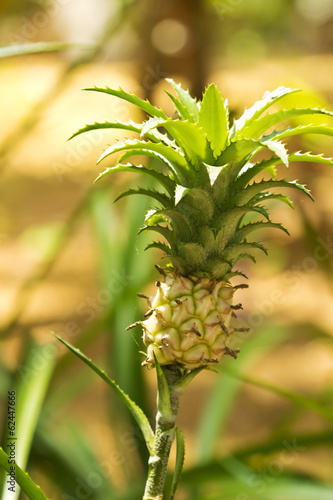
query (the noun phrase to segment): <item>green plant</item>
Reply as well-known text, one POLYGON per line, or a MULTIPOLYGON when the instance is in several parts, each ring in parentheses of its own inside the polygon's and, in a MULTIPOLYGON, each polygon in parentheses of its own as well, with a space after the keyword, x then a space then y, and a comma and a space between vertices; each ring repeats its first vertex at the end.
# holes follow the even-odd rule
POLYGON ((90 130, 116 128, 138 133, 141 138, 121 141, 109 147, 100 158, 100 162, 114 153, 122 153, 117 165, 106 169, 97 179, 119 172, 141 173, 154 178, 159 185, 159 190, 143 187, 124 192, 117 199, 134 194, 142 194, 151 197, 158 206, 147 213, 144 226, 140 231, 155 231, 163 241, 155 241, 148 246, 160 249, 164 254, 164 267, 156 266, 161 275, 155 297, 145 297, 149 307, 144 320, 133 324, 129 328, 141 325, 143 329, 143 340, 147 350, 143 364, 156 369, 158 381, 158 408, 155 433, 138 417, 150 453, 149 470, 144 499, 162 499, 169 453, 173 440, 177 435, 177 461, 172 490, 168 498, 173 499, 184 458, 183 434, 175 427, 179 398, 185 387, 201 370, 216 365, 224 354, 236 357, 236 351, 228 347, 228 339, 240 329, 237 325, 235 310, 241 308, 240 304, 233 305, 234 291, 247 285, 231 286, 230 279, 243 274, 234 267, 243 258, 253 259, 257 249, 268 253, 263 245, 249 238, 256 229, 275 228, 288 232, 281 224, 271 221, 266 204, 273 199, 292 205, 287 195, 270 191, 276 188, 290 188, 299 190, 311 197, 310 192, 300 183, 277 178, 276 165, 292 162, 315 162, 333 165, 332 160, 306 152, 289 153, 281 140, 288 137, 308 133, 333 135, 333 129, 324 125, 317 126, 312 124, 276 129, 278 124, 295 117, 318 114, 332 116, 332 112, 317 108, 283 109, 269 113, 265 112, 285 96, 297 91, 282 87, 267 93, 230 126, 227 103, 213 83, 206 89, 201 102, 197 102, 179 85, 169 80, 177 96, 168 94, 175 106, 178 116, 174 118, 132 94, 107 88, 87 89, 115 96, 137 106, 151 116, 141 124, 116 122, 94 123, 78 131, 74 136, 90 130), (122 162, 136 156, 148 156, 154 160, 146 166, 122 162), (256 154, 265 149, 271 155, 269 159, 258 160, 256 154), (259 178, 266 173, 268 178, 259 178))
MULTIPOLYGON (((226 374, 218 383, 205 409, 206 422, 199 433, 199 443, 203 444, 200 463, 183 473, 182 482, 191 487, 191 499, 236 498, 240 482, 242 494, 258 499, 295 498, 330 498, 329 488, 314 481, 304 484, 302 478, 285 476, 267 486, 263 494, 249 486, 244 465, 239 461, 244 457, 278 449, 282 441, 273 436, 269 441, 236 451, 233 457, 212 459, 212 449, 221 421, 229 410, 240 380, 287 398, 300 407, 316 412, 329 422, 333 421, 333 412, 324 402, 310 398, 235 372, 223 363, 223 355, 236 356, 237 335, 241 329, 235 316, 240 305, 233 303, 233 295, 241 285, 232 285, 229 281, 236 275, 245 276, 234 267, 243 257, 254 259, 254 252, 266 249, 248 236, 256 229, 271 228, 287 229, 270 220, 266 201, 277 200, 292 205, 285 195, 269 191, 275 188, 295 188, 311 196, 305 187, 295 182, 277 179, 275 166, 296 161, 318 162, 333 166, 333 160, 308 153, 288 153, 281 141, 284 137, 306 133, 333 134, 333 128, 310 125, 274 129, 278 124, 290 118, 315 114, 333 116, 331 112, 319 109, 284 109, 267 113, 269 108, 294 90, 281 88, 267 94, 229 127, 227 104, 214 85, 208 87, 199 103, 178 85, 170 81, 177 96, 170 95, 178 113, 178 118, 170 118, 149 103, 121 90, 91 89, 118 97, 137 106, 151 116, 141 124, 113 122, 97 123, 85 127, 74 135, 91 130, 117 128, 139 133, 140 139, 120 142, 106 150, 102 158, 117 152, 123 153, 117 165, 104 171, 99 178, 114 172, 142 173, 160 183, 159 191, 148 186, 124 192, 119 198, 132 194, 147 194, 158 207, 148 212, 142 233, 154 231, 164 239, 148 245, 163 250, 164 255, 155 297, 143 297, 148 301, 149 309, 143 321, 130 326, 143 326, 145 349, 143 364, 156 369, 158 384, 156 427, 152 428, 145 414, 120 387, 78 349, 59 337, 62 342, 112 388, 120 396, 140 428, 149 452, 149 471, 144 500, 173 499, 184 463, 184 437, 175 424, 179 398, 187 385, 201 370, 210 369, 226 374), (177 455, 173 479, 165 476, 171 445, 176 437, 177 455), (139 155, 148 156, 151 163, 143 165, 122 163, 127 159, 139 155), (214 480, 221 484, 221 491, 197 487, 214 476, 214 480), (268 152, 270 159, 260 160, 256 155, 262 151, 268 152)), ((46 424, 47 417, 43 414, 35 436, 43 448, 49 446, 64 470, 69 467, 72 474, 79 475, 82 462, 88 470, 92 459, 79 438, 76 447, 66 441, 46 424), (83 458, 80 465, 67 457, 83 458)), ((32 500, 46 498, 21 468, 17 467, 16 481, 32 500)), ((257 331, 242 349, 239 365, 261 348, 265 331, 257 331)), ((331 439, 332 433, 328 431, 297 439, 298 444, 317 445, 331 439)), ((136 488, 120 497, 104 479, 99 498, 105 495, 111 498, 137 499, 136 488)), ((96 220, 99 213, 104 213, 109 194, 91 202, 96 220)), ((103 272, 116 262, 120 263, 122 256, 115 251, 111 259, 104 249, 103 272)), ((54 408, 73 393, 73 387, 66 395, 61 392, 50 400, 54 408)), ((0 449, 0 464, 8 473, 8 456, 0 449)), ((288 332, 274 332, 272 344, 281 342, 288 332)), ((122 376, 130 369, 123 365, 115 377, 124 386, 122 376)), ((107 245, 101 233, 106 230, 106 224, 99 227, 100 243, 107 245)), ((99 325, 94 322, 89 329, 91 339, 99 325)), ((120 296, 112 314, 116 314, 122 303, 120 296)), ((60 488, 67 496, 66 480, 62 480, 60 488)), ((132 303, 128 299, 122 311, 122 317, 132 303)), ((131 220, 132 237, 136 219, 131 220)), ((128 311, 130 323, 132 311, 128 311)))

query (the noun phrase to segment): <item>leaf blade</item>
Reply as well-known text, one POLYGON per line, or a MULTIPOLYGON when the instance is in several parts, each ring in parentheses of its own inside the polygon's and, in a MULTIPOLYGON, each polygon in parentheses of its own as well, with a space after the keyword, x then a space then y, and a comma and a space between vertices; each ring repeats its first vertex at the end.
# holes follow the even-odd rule
POLYGON ((108 377, 106 373, 95 365, 86 355, 56 334, 52 332, 54 336, 70 350, 74 354, 84 362, 88 366, 114 390, 120 397, 129 409, 140 428, 145 439, 149 453, 152 453, 154 437, 154 434, 147 418, 143 412, 119 386, 112 380, 108 377))
POLYGON ((299 91, 301 89, 294 89, 288 88, 281 86, 271 92, 266 92, 260 100, 256 101, 254 105, 250 108, 246 110, 241 117, 234 122, 234 126, 237 138, 241 136, 241 132, 253 122, 265 111, 271 106, 279 100, 286 95, 299 91))
POLYGON ((123 164, 118 164, 114 167, 111 167, 106 169, 105 171, 100 173, 94 182, 96 182, 105 176, 113 173, 122 172, 131 172, 140 174, 144 174, 152 177, 160 183, 168 192, 172 197, 174 192, 175 186, 175 182, 173 181, 167 176, 163 174, 152 169, 149 169, 141 165, 123 164))
POLYGON ((319 114, 320 115, 333 117, 333 113, 325 109, 315 108, 292 108, 290 109, 282 109, 276 112, 271 114, 267 114, 263 117, 255 121, 251 124, 246 127, 240 137, 248 138, 247 137, 255 138, 259 138, 267 130, 273 126, 286 120, 290 120, 292 118, 309 115, 319 114))
POLYGON ((152 116, 166 119, 167 117, 163 112, 154 106, 147 100, 143 100, 138 97, 133 93, 131 94, 124 91, 123 89, 119 88, 119 90, 112 89, 108 87, 103 88, 97 87, 87 88, 83 90, 90 91, 94 91, 108 94, 109 95, 117 97, 130 103, 140 108, 148 114, 152 116))
MULTIPOLYGON (((15 480, 21 488, 27 495, 29 499, 34 500, 49 500, 37 484, 31 479, 29 475, 25 472, 15 463, 15 480)), ((11 472, 11 461, 8 455, 4 451, 0 446, 0 465, 9 475, 11 472)))
POLYGON ((272 383, 260 380, 251 376, 240 373, 228 367, 225 370, 225 374, 238 379, 244 382, 269 391, 286 398, 301 407, 314 412, 317 413, 331 422, 333 422, 333 410, 319 400, 302 395, 276 385, 272 383))
POLYGON ((185 445, 183 433, 176 426, 176 442, 177 446, 176 453, 176 461, 175 468, 173 476, 171 488, 169 500, 174 500, 174 498, 180 477, 183 469, 185 458, 185 445))
POLYGON ((206 135, 211 147, 214 157, 217 158, 225 148, 228 140, 228 134, 229 130, 228 123, 228 110, 227 106, 215 84, 211 84, 206 90, 203 97, 199 113, 199 117, 198 124, 206 135))
POLYGON ((199 111, 198 104, 196 99, 192 98, 188 91, 182 88, 181 85, 175 82, 172 79, 168 78, 166 80, 173 88, 176 91, 179 101, 181 104, 193 118, 193 122, 197 122, 199 117, 199 111))

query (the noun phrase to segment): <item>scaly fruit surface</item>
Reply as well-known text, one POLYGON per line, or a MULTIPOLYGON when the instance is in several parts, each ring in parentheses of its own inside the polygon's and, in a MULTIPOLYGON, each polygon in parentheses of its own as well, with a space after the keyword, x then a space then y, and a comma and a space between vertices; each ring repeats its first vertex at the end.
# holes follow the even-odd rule
POLYGON ((165 277, 163 282, 157 281, 157 294, 153 297, 146 297, 150 308, 146 315, 147 319, 141 322, 144 331, 143 338, 144 343, 147 347, 147 357, 144 363, 151 367, 154 363, 154 353, 161 365, 178 363, 189 370, 200 366, 218 362, 223 354, 236 356, 235 352, 227 347, 227 341, 235 329, 232 325, 233 310, 240 306, 232 306, 232 300, 235 290, 229 283, 221 281, 217 282, 204 278, 186 277, 169 272, 165 277))
POLYGON ((236 354, 227 347, 228 338, 235 329, 232 325, 232 300, 234 291, 229 280, 234 276, 245 275, 234 267, 241 259, 248 258, 255 260, 257 250, 267 253, 266 248, 252 237, 256 229, 275 228, 288 232, 281 224, 271 221, 269 214, 269 204, 272 199, 292 206, 292 202, 280 189, 290 188, 302 191, 311 198, 310 192, 298 182, 277 178, 276 167, 280 164, 287 166, 293 162, 315 162, 333 166, 333 160, 306 152, 289 153, 283 140, 293 136, 311 133, 333 136, 333 129, 326 125, 307 124, 283 127, 285 121, 317 115, 332 117, 333 113, 325 109, 313 108, 271 109, 286 96, 290 96, 299 90, 282 87, 267 93, 230 125, 228 104, 214 84, 207 87, 200 102, 194 99, 178 83, 168 80, 176 95, 168 94, 174 105, 177 116, 170 117, 150 103, 120 89, 100 88, 87 89, 117 97, 137 106, 150 117, 141 123, 106 122, 88 125, 75 134, 98 129, 122 129, 137 133, 139 138, 119 141, 105 150, 99 162, 116 153, 121 153, 117 165, 107 168, 97 179, 118 172, 140 173, 155 180, 159 188, 141 187, 125 191, 118 198, 134 194, 148 195, 155 205, 147 214, 142 231, 154 231, 161 239, 148 245, 164 252, 164 281, 159 284, 155 297, 148 300, 150 309, 142 322, 144 343, 147 347, 146 365, 152 366, 154 353, 161 365, 176 363, 189 369, 217 362, 223 354, 236 354), (148 157, 150 162, 144 166, 131 161, 139 156, 148 157), (261 160, 256 153, 266 152, 267 159, 261 160))

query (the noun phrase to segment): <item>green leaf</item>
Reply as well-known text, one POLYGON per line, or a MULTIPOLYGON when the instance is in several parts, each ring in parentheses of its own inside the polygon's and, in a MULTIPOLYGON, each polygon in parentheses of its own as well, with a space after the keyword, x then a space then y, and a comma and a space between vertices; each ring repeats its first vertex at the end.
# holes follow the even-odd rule
MULTIPOLYGON (((145 150, 143 153, 142 149, 130 148, 124 152, 118 160, 118 164, 122 164, 126 160, 133 157, 137 156, 141 156, 150 157, 161 162, 169 169, 170 173, 168 177, 172 182, 180 182, 176 171, 173 164, 168 161, 165 157, 161 157, 160 154, 150 150, 145 150)), ((155 168, 148 168, 151 170, 160 171, 155 168)))
MULTIPOLYGON (((282 441, 282 435, 274 433, 271 437, 249 445, 236 451, 234 455, 237 459, 246 459, 252 455, 263 454, 268 454, 285 449, 285 443, 294 443, 300 446, 311 447, 326 446, 333 442, 333 434, 332 430, 325 431, 311 434, 308 433, 304 434, 286 433, 288 434, 283 433, 284 438, 282 441)), ((230 377, 227 377, 227 379, 236 381, 237 380, 230 377)))
POLYGON ((150 249, 151 248, 156 248, 162 251, 167 255, 171 254, 172 250, 171 247, 159 241, 154 241, 146 246, 145 249, 146 250, 150 249))
MULTIPOLYGON (((100 475, 100 479, 96 493, 99 499, 101 494, 107 496, 108 500, 120 500, 115 492, 115 487, 110 477, 106 477, 105 470, 99 462, 100 458, 99 453, 94 445, 95 444, 86 430, 77 424, 77 420, 67 414, 66 418, 61 419, 61 425, 56 425, 57 417, 51 413, 48 404, 41 417, 34 442, 34 450, 37 456, 37 465, 41 459, 40 451, 44 459, 52 463, 53 474, 51 475, 49 470, 43 470, 44 475, 51 480, 56 477, 57 487, 58 491, 67 493, 70 497, 62 496, 63 500, 75 500, 70 496, 75 490, 75 485, 73 488, 73 480, 75 477, 75 483, 84 482, 93 469, 95 473, 100 475)), ((70 383, 64 384, 64 388, 67 394, 69 385, 72 385, 73 378, 77 375, 77 371, 70 377, 70 383)), ((68 397, 68 403, 79 399, 79 393, 72 393, 72 397, 68 397)), ((91 377, 89 383, 81 388, 81 393, 91 389, 91 377)), ((65 407, 64 401, 61 408, 65 407)), ((79 372, 79 378, 83 374, 79 372)))
POLYGON ((250 376, 242 374, 229 368, 225 368, 225 374, 255 386, 269 391, 286 398, 293 402, 295 404, 301 407, 314 412, 320 415, 331 422, 333 422, 333 410, 327 405, 319 400, 302 395, 268 382, 260 380, 250 376))
POLYGON ((140 155, 150 155, 150 153, 155 153, 156 158, 157 157, 169 166, 179 179, 179 183, 191 187, 192 181, 194 177, 194 172, 192 172, 183 154, 179 151, 160 143, 155 143, 147 141, 140 141, 136 139, 125 141, 121 141, 107 148, 98 160, 98 163, 110 155, 117 152, 128 150, 140 151, 140 155))
MULTIPOLYGON (((280 157, 273 157, 271 158, 260 162, 255 164, 249 164, 249 166, 246 170, 242 171, 237 181, 237 190, 241 187, 245 187, 251 180, 254 177, 264 170, 266 170, 270 167, 280 164, 283 162, 280 157)), ((321 155, 314 155, 308 152, 304 153, 300 152, 297 152, 289 154, 289 162, 311 162, 325 164, 333 167, 333 160, 330 158, 326 158, 321 155)))
POLYGON ((292 118, 301 116, 318 114, 325 115, 333 117, 333 112, 328 111, 324 109, 316 108, 293 108, 291 109, 283 109, 271 114, 267 114, 263 117, 255 121, 245 128, 240 135, 240 137, 245 138, 249 138, 256 139, 260 137, 265 131, 283 121, 292 119, 292 118))
POLYGON ((170 222, 175 232, 176 240, 179 239, 183 242, 188 242, 192 241, 195 230, 195 228, 192 222, 187 216, 176 209, 165 209, 163 210, 155 210, 150 213, 148 213, 145 221, 147 224, 152 226, 158 223, 163 222, 170 222))
POLYGON ((134 93, 130 94, 126 92, 122 89, 117 90, 106 87, 104 88, 95 87, 93 88, 87 88, 83 90, 100 92, 115 96, 128 102, 140 108, 148 114, 152 116, 166 119, 167 117, 162 111, 155 107, 147 100, 143 100, 136 96, 134 93))
POLYGON ((196 122, 195 121, 193 117, 187 109, 179 100, 168 92, 166 92, 166 93, 173 102, 180 117, 184 120, 186 120, 192 123, 196 122))
POLYGON ((33 438, 38 422, 44 401, 45 397, 47 393, 57 358, 58 349, 53 341, 48 343, 40 344, 29 340, 22 364, 19 368, 19 372, 17 388, 17 401, 16 418, 18 428, 24 428, 24 432, 19 441, 20 446, 16 455, 16 459, 20 466, 24 468, 27 462, 33 438), (45 363, 40 363, 41 358, 45 363), (36 371, 36 365, 40 367, 36 371))
POLYGON ((85 50, 94 50, 94 44, 80 43, 54 42, 37 42, 35 43, 27 43, 14 45, 4 46, 0 47, 0 58, 4 58, 9 57, 43 53, 56 52, 60 51, 73 50, 73 48, 77 48, 85 50))
POLYGON ((106 122, 96 122, 92 124, 89 124, 79 130, 71 136, 68 140, 70 140, 75 137, 79 135, 93 130, 110 129, 118 129, 127 130, 138 133, 142 136, 143 135, 147 138, 154 142, 162 142, 168 145, 172 145, 173 143, 166 135, 161 133, 156 129, 154 129, 153 124, 165 120, 161 118, 151 118, 145 122, 139 124, 134 122, 131 120, 128 122, 122 122, 118 121, 112 122, 104 121, 106 122), (152 122, 152 120, 156 120, 156 122, 152 122), (151 133, 147 132, 151 129, 151 133))
POLYGON ((242 139, 235 142, 231 142, 227 148, 223 151, 215 163, 216 166, 221 166, 225 165, 229 163, 236 164, 242 163, 247 157, 252 156, 259 150, 263 147, 261 142, 248 139, 242 139))
POLYGON ((329 136, 333 136, 333 128, 328 127, 324 125, 318 125, 320 126, 312 125, 302 125, 297 127, 290 127, 285 129, 281 131, 275 131, 270 134, 266 136, 263 136, 263 140, 269 139, 273 139, 278 138, 278 139, 304 134, 321 134, 329 136))
POLYGON ((160 415, 164 418, 174 418, 174 415, 172 411, 170 397, 170 392, 168 383, 165 375, 156 357, 154 352, 153 352, 156 371, 158 388, 157 393, 157 410, 160 415))
POLYGON ((247 254, 254 249, 258 249, 262 251, 267 255, 267 251, 265 247, 259 243, 255 242, 246 242, 243 243, 228 245, 221 256, 224 260, 232 262, 233 264, 239 261, 242 255, 247 254))
MULTIPOLYGON (((15 385, 16 397, 16 408, 15 415, 17 432, 24 427, 24 432, 19 435, 19 446, 17 447, 15 459, 21 468, 25 469, 33 440, 46 394, 48 389, 55 364, 57 356, 57 348, 53 342, 43 344, 39 345, 29 338, 25 347, 25 355, 19 366, 15 385)), ((8 485, 4 482, 0 480, 0 497, 2 497, 1 492, 5 493, 8 485)), ((19 488, 17 488, 15 493, 11 496, 13 500, 19 497, 19 488)), ((7 428, 7 443, 9 442, 10 436, 7 428)), ((4 445, 5 451, 9 451, 8 447, 4 445)))
POLYGON ((277 200, 282 202, 286 204, 292 208, 293 210, 293 203, 287 196, 280 194, 265 192, 266 193, 261 193, 257 195, 251 200, 251 204, 261 202, 259 201, 273 200, 277 200))
POLYGON ((216 221, 216 228, 220 228, 220 231, 223 231, 223 236, 222 234, 218 237, 226 243, 235 232, 238 224, 244 215, 245 215, 249 212, 254 212, 258 213, 268 219, 268 215, 266 211, 262 207, 258 207, 238 206, 240 207, 235 207, 224 212, 216 221))
POLYGON ((312 162, 324 164, 331 166, 333 166, 333 160, 330 158, 326 158, 321 155, 322 154, 316 155, 312 154, 309 152, 301 153, 303 152, 294 152, 296 153, 291 153, 289 156, 289 161, 293 161, 298 162, 296 161, 305 162, 312 162))
POLYGON ((192 271, 197 270, 203 270, 204 266, 207 259, 207 255, 205 249, 200 244, 196 243, 187 243, 182 245, 179 250, 179 254, 184 260, 188 269, 192 271))
POLYGON ((283 227, 282 224, 278 223, 274 223, 270 221, 265 222, 261 221, 244 225, 237 230, 235 234, 234 241, 240 241, 247 237, 250 233, 254 231, 259 229, 274 228, 280 229, 289 235, 289 233, 286 228, 283 227))
MULTIPOLYGON (((281 158, 277 157, 273 157, 267 160, 263 160, 254 164, 248 163, 245 167, 240 173, 239 177, 237 179, 235 186, 235 191, 239 190, 247 185, 253 178, 264 170, 266 170, 275 165, 282 163, 281 158)), ((289 155, 289 162, 291 159, 291 155, 289 155)))
MULTIPOLYGON (((25 472, 15 463, 15 480, 16 482, 26 494, 30 500, 48 500, 47 498, 41 490, 39 486, 35 484, 28 474, 25 472)), ((3 450, 0 446, 0 465, 8 474, 12 473, 11 467, 13 466, 9 457, 3 450)))
POLYGON ((118 394, 130 411, 140 428, 145 439, 148 450, 150 454, 152 453, 154 440, 154 434, 147 418, 141 409, 130 398, 114 381, 110 379, 104 371, 99 368, 79 350, 63 339, 54 333, 52 334, 88 366, 114 390, 118 394))
POLYGON ((142 195, 148 196, 158 201, 162 206, 166 208, 167 207, 172 206, 172 199, 165 194, 155 190, 143 188, 139 188, 137 189, 130 189, 122 193, 114 200, 115 202, 124 197, 131 195, 141 194, 142 195))
POLYGON ((148 224, 139 230, 138 234, 142 233, 144 231, 153 231, 157 232, 163 236, 168 242, 173 252, 175 252, 177 248, 177 242, 174 233, 170 228, 162 226, 158 224, 157 224, 149 226, 148 224))
POLYGON ((261 142, 264 147, 266 147, 277 155, 287 167, 289 166, 288 155, 288 153, 284 144, 278 141, 274 140, 266 140, 261 142))
POLYGON ((148 175, 148 176, 152 177, 160 183, 168 192, 172 196, 173 196, 175 184, 169 177, 152 169, 147 168, 140 165, 136 166, 131 164, 119 164, 114 167, 108 168, 103 172, 99 174, 95 181, 96 182, 104 176, 119 172, 129 172, 148 175))
POLYGON ((189 92, 183 89, 180 84, 175 83, 172 79, 167 78, 166 81, 173 87, 176 92, 178 96, 179 101, 183 108, 185 108, 188 114, 193 117, 190 121, 197 122, 199 117, 199 111, 198 104, 196 100, 190 96, 189 92))
POLYGON ((192 123, 188 121, 170 119, 160 123, 171 135, 182 150, 185 156, 190 163, 198 169, 202 162, 212 163, 214 159, 211 152, 206 136, 196 123, 192 123))
POLYGON ((246 110, 241 117, 234 122, 235 133, 237 137, 242 137, 243 128, 244 129, 248 127, 265 111, 271 106, 278 101, 284 96, 294 92, 297 92, 301 89, 291 89, 282 86, 271 92, 266 92, 261 100, 256 101, 254 105, 250 108, 246 110))
POLYGON ((219 91, 215 85, 211 84, 206 90, 203 96, 199 116, 198 124, 206 135, 210 144, 214 157, 217 158, 225 148, 228 140, 228 108, 219 91))
POLYGON ((304 186, 299 184, 295 181, 279 180, 262 180, 262 181, 248 185, 243 191, 235 195, 234 200, 235 204, 242 205, 251 202, 254 197, 263 191, 272 188, 279 187, 292 188, 300 190, 303 192, 313 200, 313 199, 310 193, 304 186))
POLYGON ((248 139, 243 139, 231 143, 222 153, 215 163, 217 166, 225 165, 214 183, 224 189, 225 197, 231 189, 237 177, 251 157, 264 148, 266 148, 279 156, 283 162, 288 166, 288 154, 284 145, 277 141, 271 140, 271 138, 267 136, 260 141, 255 141, 248 139))
POLYGON ((196 368, 185 374, 174 384, 172 386, 172 390, 180 395, 182 395, 184 391, 187 386, 200 372, 206 368, 205 365, 204 367, 200 367, 196 368))
MULTIPOLYGON (((208 224, 210 224, 212 218, 214 214, 215 207, 209 190, 200 188, 194 188, 188 191, 183 193, 182 192, 183 196, 178 203, 178 207, 180 211, 188 216, 191 220, 195 222, 196 227, 208 224)), ((180 194, 180 189, 178 189, 178 194, 180 194)))
POLYGON ((83 133, 88 132, 93 130, 108 129, 120 129, 127 130, 139 133, 141 132, 141 124, 137 124, 131 121, 127 123, 123 122, 110 122, 106 121, 102 123, 96 122, 92 124, 89 124, 75 132, 68 140, 70 140, 75 137, 83 133))
MULTIPOLYGON (((247 475, 240 479, 238 477, 232 478, 227 476, 224 470, 224 465, 221 461, 216 467, 210 470, 206 467, 205 469, 196 469, 184 472, 182 482, 186 485, 188 483, 195 492, 191 497, 191 500, 232 500, 230 499, 248 500, 331 500, 332 496, 332 487, 314 480, 305 479, 304 477, 276 477, 274 481, 265 480, 265 476, 261 476, 254 471, 249 470, 247 475), (254 487, 253 483, 258 484, 259 487, 254 487)), ((273 479, 269 475, 268 479, 273 479)))
POLYGON ((174 500, 174 498, 179 480, 182 472, 185 458, 185 446, 183 433, 176 426, 176 442, 177 446, 176 457, 176 461, 175 468, 173 476, 169 500, 174 500))
POLYGON ((231 270, 232 266, 230 262, 223 261, 221 257, 217 259, 211 258, 207 260, 207 269, 211 274, 213 279, 217 279, 218 280, 222 279, 226 281, 228 280, 227 275, 231 270))
POLYGON ((232 278, 238 276, 242 277, 243 278, 248 279, 248 277, 245 273, 238 271, 232 271, 234 272, 229 272, 224 275, 222 279, 228 281, 232 278))
MULTIPOLYGON (((153 131, 153 132, 157 131, 157 128, 166 121, 162 118, 158 117, 151 117, 146 121, 142 124, 141 131, 141 136, 145 136, 149 135, 149 131, 153 131)), ((166 138, 165 134, 160 134, 160 136, 165 136, 166 138)))

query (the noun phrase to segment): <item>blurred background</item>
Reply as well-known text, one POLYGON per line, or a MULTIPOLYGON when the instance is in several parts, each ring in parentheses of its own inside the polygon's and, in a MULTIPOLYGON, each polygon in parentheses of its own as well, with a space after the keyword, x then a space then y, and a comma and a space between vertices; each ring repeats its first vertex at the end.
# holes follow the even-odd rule
MULTIPOLYGON (((136 235, 150 203, 141 197, 124 199, 113 205, 114 198, 134 179, 123 174, 92 185, 100 170, 95 161, 108 144, 125 136, 121 131, 95 131, 66 142, 76 130, 93 121, 142 119, 137 110, 114 97, 80 90, 92 86, 121 87, 173 112, 164 90, 171 90, 163 79, 172 77, 199 98, 207 84, 214 81, 228 100, 233 119, 265 92, 282 85, 304 89, 281 101, 285 107, 306 106, 333 107, 333 0, 168 0, 3 0, 0 7, 0 44, 10 46, 35 42, 67 42, 68 50, 0 59, 0 389, 3 444, 6 438, 7 391, 17 391, 18 460, 51 499, 138 500, 142 494, 148 460, 142 438, 122 403, 98 377, 53 341, 50 329, 85 351, 153 418, 155 411, 155 373, 141 367, 141 331, 126 332, 125 327, 142 317, 144 306, 136 296, 136 292, 150 293, 157 274, 154 265, 160 258, 158 251, 143 252, 150 238, 136 235)), ((260 256, 257 265, 243 266, 249 276, 250 290, 236 292, 244 307, 243 320, 252 331, 234 342, 241 351, 238 360, 224 360, 220 374, 204 373, 195 379, 182 398, 178 424, 185 434, 188 454, 177 499, 282 500, 327 500, 333 497, 332 443, 333 345, 332 255, 333 251, 333 173, 330 166, 300 164, 280 169, 280 177, 299 180, 310 188, 316 203, 297 193, 290 193, 296 209, 272 204, 272 219, 285 224, 292 237, 272 231, 265 234, 270 257, 260 256)), ((332 140, 313 136, 288 143, 288 147, 333 156, 332 140)))

